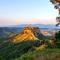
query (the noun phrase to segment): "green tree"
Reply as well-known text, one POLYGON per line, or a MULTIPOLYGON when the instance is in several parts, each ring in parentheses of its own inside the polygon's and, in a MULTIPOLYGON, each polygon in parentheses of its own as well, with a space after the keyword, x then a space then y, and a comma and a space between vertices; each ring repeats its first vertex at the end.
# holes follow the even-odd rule
POLYGON ((58 41, 60 41, 60 31, 55 34, 55 39, 58 41))
POLYGON ((60 31, 55 34, 56 43, 56 47, 59 48, 60 48, 60 31))

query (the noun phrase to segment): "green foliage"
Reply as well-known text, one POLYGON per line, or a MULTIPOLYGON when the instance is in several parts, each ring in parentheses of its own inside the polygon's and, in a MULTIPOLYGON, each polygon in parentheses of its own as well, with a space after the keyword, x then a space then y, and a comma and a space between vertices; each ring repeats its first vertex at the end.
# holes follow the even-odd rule
POLYGON ((56 47, 59 48, 60 48, 60 31, 55 34, 56 43, 56 47))
POLYGON ((56 40, 60 41, 60 31, 56 33, 55 36, 56 40))
POLYGON ((41 50, 36 50, 32 52, 29 52, 25 54, 20 57, 15 59, 16 60, 57 60, 56 55, 57 57, 60 53, 60 49, 48 49, 44 50, 43 51, 41 50))
POLYGON ((13 44, 9 42, 7 42, 0 44, 0 60, 9 60, 19 57, 25 53, 27 53, 29 51, 33 51, 34 50, 33 46, 33 42, 29 41, 28 42, 24 42, 17 44, 13 44))
MULTIPOLYGON (((8 40, 5 41, 4 39, 1 39, 1 42, 0 42, 0 60, 35 60, 35 59, 38 60, 38 57, 39 59, 42 57, 44 58, 44 57, 47 57, 48 54, 48 58, 51 55, 51 57, 53 58, 54 56, 55 55, 57 54, 60 53, 60 49, 55 49, 54 47, 53 49, 47 49, 42 51, 42 50, 36 50, 36 48, 35 47, 39 47, 41 45, 41 41, 42 43, 45 43, 43 42, 44 40, 36 40, 35 42, 32 42, 32 41, 25 41, 25 42, 22 42, 17 44, 12 44, 12 43, 10 43, 8 40), (51 54, 52 54, 52 55, 51 54), (52 56, 53 56, 53 57, 52 56), (39 57, 40 57, 40 58, 39 57)), ((41 60, 42 60, 42 59, 41 60)))

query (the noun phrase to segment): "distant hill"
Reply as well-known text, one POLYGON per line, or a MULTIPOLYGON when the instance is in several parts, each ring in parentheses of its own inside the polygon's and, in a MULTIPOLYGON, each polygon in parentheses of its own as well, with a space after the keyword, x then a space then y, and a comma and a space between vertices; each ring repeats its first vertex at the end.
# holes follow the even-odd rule
POLYGON ((13 27, 0 27, 0 37, 1 37, 5 38, 9 36, 17 33, 21 31, 22 29, 23 28, 13 27))
MULTIPOLYGON (((52 24, 53 25, 49 24, 45 25, 46 24, 30 24, 33 26, 39 27, 41 29, 51 29, 55 30, 56 29, 56 30, 60 29, 60 26, 58 26, 56 27, 56 26, 52 24)), ((20 25, 15 26, 18 27, 24 27, 29 24, 22 24, 20 25)))

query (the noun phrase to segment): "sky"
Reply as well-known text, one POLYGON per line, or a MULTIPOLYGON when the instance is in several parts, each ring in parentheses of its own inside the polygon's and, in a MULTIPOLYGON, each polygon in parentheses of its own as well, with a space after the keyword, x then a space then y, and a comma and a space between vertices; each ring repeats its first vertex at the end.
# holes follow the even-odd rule
POLYGON ((55 18, 58 14, 56 9, 54 9, 54 5, 53 7, 52 2, 51 4, 49 0, 0 0, 0 26, 5 26, 12 25, 25 24, 55 24, 56 23, 55 18))

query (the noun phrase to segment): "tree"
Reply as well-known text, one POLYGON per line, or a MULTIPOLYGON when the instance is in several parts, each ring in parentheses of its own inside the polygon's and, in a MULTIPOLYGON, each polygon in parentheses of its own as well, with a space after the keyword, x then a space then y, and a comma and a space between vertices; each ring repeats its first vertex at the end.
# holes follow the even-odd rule
POLYGON ((60 31, 55 34, 55 39, 58 41, 60 41, 60 31))

